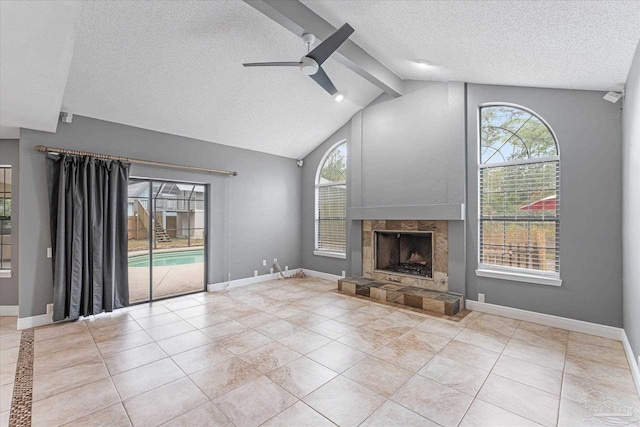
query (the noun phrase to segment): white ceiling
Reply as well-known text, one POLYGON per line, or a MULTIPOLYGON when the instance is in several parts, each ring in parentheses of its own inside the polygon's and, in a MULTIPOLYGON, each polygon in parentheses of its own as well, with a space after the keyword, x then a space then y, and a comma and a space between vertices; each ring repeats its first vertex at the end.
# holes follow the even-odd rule
POLYGON ((640 1, 538 1, 360 1, 302 0, 308 7, 335 26, 347 21, 356 30, 351 39, 404 79, 464 81, 474 83, 595 90, 620 89, 626 80, 635 49, 640 39, 640 1), (422 70, 413 62, 416 58, 430 60, 434 66, 422 70))
POLYGON ((45 2, 11 1, 0 1, 0 138, 18 138, 20 127, 52 132, 56 130, 63 94, 72 57, 77 24, 82 6, 81 2, 71 1, 45 2))
POLYGON ((300 38, 241 1, 183 2, 100 2, 87 2, 83 10, 62 110, 77 114, 169 133, 295 158, 303 157, 348 120, 357 111, 381 94, 379 89, 331 59, 323 66, 339 90, 345 93, 346 99, 339 104, 319 86, 296 68, 243 69, 242 62, 298 60, 307 50, 300 38))
MULTIPOLYGON (((296 158, 303 157, 382 91, 330 58, 325 64, 327 72, 347 98, 339 105, 316 84, 294 68, 244 69, 241 62, 284 60, 298 60, 305 52, 305 47, 298 37, 241 1, 95 1, 1 2, 1 136, 6 137, 18 127, 55 131, 59 109, 76 114, 189 137, 296 158)), ((348 21, 355 29, 352 39, 403 79, 463 81, 477 83, 601 90, 619 89, 624 82, 640 35, 640 1, 361 1, 303 0, 309 7, 336 27, 348 21), (420 70, 413 61, 419 58, 430 60, 435 66, 420 70)))

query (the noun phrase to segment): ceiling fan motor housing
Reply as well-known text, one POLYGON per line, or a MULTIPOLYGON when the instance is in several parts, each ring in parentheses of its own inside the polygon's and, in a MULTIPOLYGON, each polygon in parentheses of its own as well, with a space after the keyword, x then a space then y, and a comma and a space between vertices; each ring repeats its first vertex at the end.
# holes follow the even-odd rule
POLYGON ((307 56, 303 56, 300 61, 300 69, 304 75, 312 75, 316 74, 319 68, 319 66, 317 62, 313 59, 307 56))

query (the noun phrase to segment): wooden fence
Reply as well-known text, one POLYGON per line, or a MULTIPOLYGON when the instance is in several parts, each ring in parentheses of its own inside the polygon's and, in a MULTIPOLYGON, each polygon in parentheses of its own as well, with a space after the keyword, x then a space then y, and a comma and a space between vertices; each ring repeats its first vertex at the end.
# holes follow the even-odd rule
POLYGON ((529 233, 522 231, 508 231, 506 233, 483 233, 482 263, 488 264, 547 271, 554 271, 555 267, 555 256, 554 251, 547 249, 554 246, 549 244, 543 229, 533 231, 530 238, 529 233))

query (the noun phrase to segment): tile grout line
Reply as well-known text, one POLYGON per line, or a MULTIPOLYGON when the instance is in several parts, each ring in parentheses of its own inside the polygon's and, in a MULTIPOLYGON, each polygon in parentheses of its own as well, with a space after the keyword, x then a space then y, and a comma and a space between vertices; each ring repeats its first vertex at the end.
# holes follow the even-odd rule
MULTIPOLYGON (((380 405, 365 418, 360 425, 375 414, 376 411, 381 407, 388 401, 389 401, 402 407, 407 410, 427 419, 435 424, 440 425, 433 420, 425 416, 418 413, 412 409, 404 405, 403 404, 392 399, 392 397, 395 393, 393 393, 388 397, 380 394, 373 390, 372 390, 356 381, 343 374, 353 367, 362 362, 363 361, 359 361, 351 367, 344 371, 338 374, 338 375, 355 382, 360 385, 375 393, 379 395, 385 399, 380 405)), ((441 350, 433 354, 429 361, 428 361, 405 381, 404 381, 402 385, 396 389, 396 393, 399 390, 417 375, 421 375, 418 372, 427 365, 428 365, 433 358, 438 355, 441 350)), ((413 327, 408 331, 401 335, 391 340, 389 343, 385 344, 385 346, 389 344, 409 332, 418 328, 416 327, 422 323, 422 322, 417 325, 413 327)), ((381 360, 385 360, 379 358, 375 356, 375 352, 373 353, 368 353, 364 360, 369 357, 373 357, 381 360)), ((449 339, 449 342, 453 341, 453 340, 461 331, 451 338, 447 337, 443 337, 449 339)), ((468 407, 460 421, 461 422, 465 415, 468 410, 468 407)), ((402 369, 406 369, 398 365, 393 365, 402 369)), ((474 395, 472 401, 470 407, 475 399, 474 395)), ((437 383, 439 382, 437 381, 426 378, 437 383)), ((440 336, 436 334, 432 334, 432 335, 440 336)), ((333 341, 338 342, 337 339, 333 341)), ((385 318, 384 316, 379 319, 385 318)), ((467 328, 465 327, 463 330, 467 328)), ((425 332, 428 333, 430 332, 425 332)), ((391 363, 393 362, 388 362, 391 363)))
MULTIPOLYGON (((207 403, 211 403, 215 404, 211 398, 200 388, 200 386, 192 380, 189 374, 188 374, 174 361, 172 356, 167 354, 162 348, 159 349, 164 352, 167 357, 159 360, 169 359, 183 372, 184 376, 180 378, 173 381, 167 382, 169 383, 159 385, 143 392, 129 398, 130 399, 144 394, 161 387, 172 383, 185 378, 189 379, 190 382, 194 384, 203 395, 206 396, 208 401, 202 405, 198 406, 199 407, 204 405, 207 403)), ((130 422, 131 422, 131 419, 129 415, 123 400, 122 399, 117 388, 114 383, 114 388, 116 392, 120 398, 120 403, 121 403, 130 422)), ((126 372, 130 370, 139 368, 140 367, 149 365, 149 364, 157 362, 158 361, 153 361, 155 362, 150 362, 122 372, 126 372)), ((170 420, 165 421, 169 422, 179 417, 190 411, 186 411, 177 415, 170 420)), ((147 332, 147 329, 146 329, 140 325, 137 321, 139 319, 134 319, 132 318, 133 321, 140 326, 142 331, 147 332)), ((153 344, 157 345, 158 341, 147 333, 151 338, 153 340, 153 344)), ((138 348, 152 343, 150 343, 139 346, 133 347, 134 348, 138 348)), ((113 385, 113 380, 112 378, 113 376, 109 373, 110 378, 113 385)), ((169 312, 176 314, 173 310, 169 308, 169 312)), ((198 328, 195 328, 195 330, 202 331, 198 328)), ((158 325, 160 326, 155 326, 157 327, 164 326, 166 325, 158 325)), ((114 352, 116 353, 109 353, 111 354, 115 354, 119 352, 114 352)), ((132 349, 126 349, 128 350, 123 350, 125 351, 130 350, 132 349)), ((181 319, 181 320, 186 321, 185 319, 181 319)), ((147 316, 149 317, 153 317, 153 315, 151 316, 147 316)), ((182 353, 178 353, 176 354, 180 354, 182 353)), ((202 369, 206 369, 208 368, 204 368, 202 369)), ((119 374, 122 373, 121 371, 119 374)), ((218 407, 217 404, 216 407, 218 407)))
MULTIPOLYGON (((518 321, 518 325, 514 334, 510 337, 508 342, 505 345, 498 358, 494 364, 489 374, 490 375, 495 375, 520 384, 533 388, 537 390, 544 391, 537 388, 513 379, 502 376, 498 374, 493 373, 493 371, 498 362, 504 353, 504 351, 510 342, 514 339, 515 333, 520 328, 523 321, 518 321)), ((518 414, 510 410, 504 408, 495 404, 476 397, 474 397, 474 402, 476 399, 486 403, 492 405, 505 411, 527 420, 534 423, 541 424, 527 417, 526 416, 518 414)), ((556 418, 556 426, 558 421, 560 406, 560 401, 561 395, 558 395, 558 414, 556 418)), ((514 356, 510 356, 522 361, 529 362, 523 359, 520 359, 514 356)), ((489 377, 488 375, 483 384, 483 387, 489 377)), ((566 363, 566 349, 565 351, 565 365, 566 363)), ((563 379, 564 377, 564 364, 563 366, 563 379)), ((539 348, 545 348, 544 346, 539 348)), ((478 395, 480 391, 479 389, 478 395)))
MULTIPOLYGON (((538 364, 512 355, 504 354, 504 351, 508 345, 514 339, 518 342, 518 338, 514 338, 516 331, 521 329, 519 325, 523 322, 519 320, 519 324, 515 331, 513 336, 511 336, 509 340, 501 352, 499 357, 494 364, 490 372, 490 376, 492 374, 500 377, 535 389, 555 396, 561 397, 562 381, 561 382, 561 387, 560 392, 557 396, 553 393, 533 385, 528 384, 521 381, 520 380, 507 377, 498 373, 493 372, 498 362, 504 356, 513 358, 523 362, 532 364, 542 368, 547 369, 558 371, 562 373, 562 378, 564 378, 564 366, 566 363, 566 346, 565 349, 565 358, 563 364, 563 369, 561 370, 538 364)), ((531 344, 531 345, 539 348, 551 350, 555 350, 547 347, 537 346, 535 344, 531 344)))
MULTIPOLYGON (((435 353, 433 357, 414 373, 400 386, 388 397, 384 396, 386 400, 364 420, 363 423, 369 418, 383 405, 388 401, 390 401, 430 421, 436 424, 436 422, 425 416, 420 414, 414 410, 406 406, 401 403, 391 399, 394 394, 408 383, 412 379, 417 375, 419 375, 418 372, 420 370, 430 362, 438 353, 435 353)), ((375 357, 372 353, 370 357, 375 357)), ((367 387, 359 383, 358 383, 364 387, 367 387)), ((346 375, 345 378, 349 378, 346 375)), ((383 358, 379 360, 384 360, 383 358)), ((398 365, 393 365, 398 367, 398 365)), ((406 370, 410 372, 412 371, 406 370)), ((358 381, 352 380, 356 382, 358 381)))
MULTIPOLYGON (((113 381, 113 376, 112 376, 101 352, 96 341, 96 338, 91 333, 91 329, 87 323, 87 328, 98 351, 101 360, 107 372, 111 385, 115 391, 122 406, 130 422, 131 420, 127 411, 125 406, 124 408, 123 400, 118 389, 113 381)), ((81 418, 83 417, 78 417, 81 418)))
POLYGON ((9 424, 10 427, 18 426, 31 427, 32 411, 33 373, 34 339, 34 330, 33 328, 22 331, 20 347, 17 363, 10 413, 9 424))
MULTIPOLYGON (((133 425, 131 418, 129 414, 122 398, 119 391, 115 385, 114 381, 113 383, 113 378, 109 372, 107 367, 107 371, 109 374, 109 378, 111 385, 115 391, 118 397, 119 401, 119 403, 122 407, 131 425, 133 425)), ((106 364, 103 358, 103 364, 104 362, 106 368, 106 364)), ((99 410, 94 412, 92 413, 95 413, 101 411, 99 410)), ((101 409, 102 410, 106 408, 101 409)))
MULTIPOLYGON (((499 352, 498 359, 504 355, 504 352, 509 343, 516 341, 520 341, 522 339, 514 337, 518 330, 527 330, 522 328, 522 324, 526 322, 518 322, 514 333, 509 336, 507 343, 502 346, 502 350, 499 352)), ((491 368, 487 376, 480 387, 480 390, 484 386, 490 374, 491 375, 496 375, 510 380, 515 382, 541 391, 546 392, 546 390, 542 390, 535 386, 531 386, 518 380, 515 380, 508 377, 504 377, 498 374, 494 374, 493 372, 497 363, 496 361, 491 368)), ((317 325, 307 325, 303 326, 300 326, 301 331, 308 331, 311 333, 315 333, 321 336, 325 337, 330 340, 326 345, 330 344, 333 342, 339 343, 339 339, 344 336, 352 332, 350 332, 340 337, 334 338, 330 336, 326 336, 311 329, 309 329, 317 325)), ((236 301, 240 305, 250 306, 260 312, 271 314, 273 314, 273 311, 268 311, 263 307, 254 306, 253 301, 249 302, 244 302, 248 298, 243 298, 236 301)), ((473 321, 464 325, 462 330, 457 333, 452 337, 442 335, 443 338, 447 338, 451 342, 455 341, 455 339, 460 333, 466 329, 472 329, 468 327, 477 319, 472 319, 473 321)), ((384 403, 390 400, 395 403, 398 403, 390 399, 390 397, 386 397, 372 390, 370 391, 381 396, 385 398, 380 406, 376 407, 365 419, 363 422, 367 419, 371 417, 384 403)), ((357 384, 368 389, 368 387, 344 375, 350 368, 348 368, 342 372, 337 372, 337 377, 342 377, 349 380, 353 381, 357 384)), ((172 313, 176 314, 185 322, 190 323, 188 319, 183 318, 181 315, 177 314, 177 310, 178 311, 186 309, 176 308, 175 310, 167 307, 168 313, 172 313)), ((479 400, 484 401, 481 399, 477 399, 477 392, 470 404, 467 408, 460 421, 462 421, 468 412, 471 406, 475 400, 479 400)), ((303 399, 298 398, 294 395, 297 399, 294 405, 298 402, 302 402, 316 412, 326 419, 326 416, 319 412, 315 409, 306 404, 303 399)), ((153 343, 157 345, 158 341, 151 337, 151 342, 146 344, 142 344, 122 351, 126 351, 146 345, 153 343)), ((201 302, 198 298, 192 298, 194 302, 199 303, 193 307, 198 307, 203 305, 216 304, 213 302, 209 303, 209 304, 201 302)), ((566 347, 565 349, 565 356, 562 371, 562 376, 563 381, 566 373, 565 371, 567 362, 566 355, 566 347)), ((89 334, 97 348, 96 341, 95 343, 96 338, 93 334, 93 328, 88 328, 89 334)), ((253 327, 248 326, 243 324, 249 331, 253 331, 260 334, 264 335, 260 331, 253 327)), ((293 351, 298 351, 292 348, 276 339, 273 339, 273 342, 276 342, 293 351)), ((522 360, 529 363, 535 363, 536 365, 551 369, 555 368, 550 368, 543 365, 538 365, 537 363, 518 358, 517 356, 511 356, 518 360, 522 360)), ((313 310, 311 310, 293 305, 295 307, 306 312, 314 313, 323 316, 319 313, 315 313, 313 310)), ((173 357, 179 354, 184 353, 182 352, 172 356, 167 355, 161 347, 160 349, 166 356, 170 360, 176 363, 173 359, 173 357)), ((308 359, 310 360, 322 366, 324 366, 328 369, 333 371, 333 369, 323 364, 312 359, 308 359)), ((534 344, 528 343, 534 347, 539 348, 546 349, 546 346, 538 345, 538 343, 534 344)), ((317 349, 315 349, 305 354, 301 354, 302 358, 306 357, 308 358, 308 354, 325 346, 321 346, 317 349)), ((178 368, 185 374, 187 378, 191 379, 191 375, 187 374, 179 364, 178 368)), ((334 303, 337 301, 333 301, 314 308, 314 310, 334 303)), ((423 417, 425 416, 420 414, 410 409, 405 407, 404 405, 400 404, 404 408, 409 410, 409 411, 421 416, 423 417)), ((561 389, 560 394, 558 397, 560 405, 561 401, 562 387, 564 384, 564 380, 561 385, 561 389)), ((373 353, 365 352, 367 357, 372 357, 377 358, 373 353)), ((193 325, 197 331, 201 331, 209 326, 202 328, 193 325)), ((439 334, 428 331, 422 331, 432 335, 441 336, 439 334)), ((329 317, 325 321, 333 320, 340 323, 344 323, 333 318, 329 317)), ((141 327, 141 330, 145 332, 147 336, 150 336, 147 329, 141 327)), ((506 412, 509 412, 519 416, 523 416, 515 413, 511 411, 502 408, 500 408, 506 412)), ((421 375, 416 372, 416 373, 411 376, 408 380, 403 383, 403 385, 416 375, 421 375)), ((287 322, 287 318, 280 318, 279 316, 275 316, 279 318, 273 321, 283 320, 287 322)), ((278 383, 274 381, 274 383, 284 390, 287 391, 283 386, 278 383)), ((232 353, 233 357, 240 358, 242 354, 236 354, 232 353)), ((412 327, 410 330, 417 330, 420 323, 417 325, 412 327)), ((270 379, 269 373, 261 373, 262 375, 270 379)), ((133 319, 132 317, 132 321, 139 326, 138 319, 133 319)), ((231 318, 236 322, 241 322, 236 319, 240 319, 244 316, 240 316, 239 318, 231 318)), ((483 347, 479 347, 473 344, 465 343, 472 347, 484 348, 483 347)), ((559 420, 559 411, 556 415, 556 425, 559 420)), ((153 388, 153 389, 145 391, 143 394, 157 388, 162 387, 162 385, 153 388)), ((173 418, 172 419, 178 418, 185 413, 181 413, 173 418)), ((343 344, 348 347, 355 348, 357 351, 357 347, 353 347, 348 344, 343 344)), ((99 350, 98 353, 104 361, 104 357, 99 350)), ((359 326, 361 327, 356 327, 355 330, 361 329, 365 325, 359 326)), ((202 368, 202 370, 207 369, 215 365, 215 364, 208 367, 202 368)), ((199 385, 195 384, 198 389, 203 392, 199 385)), ((109 353, 109 355, 118 353, 121 351, 115 351, 117 352, 109 353)), ((439 352, 434 353, 434 356, 437 356, 441 350, 437 351, 439 352)), ((277 413, 279 414, 274 415, 271 419, 279 415, 281 412, 277 413)), ((422 320, 429 320, 430 316, 429 316, 422 320)), ((209 402, 213 402, 213 400, 207 397, 209 402)), ((378 320, 387 316, 383 316, 379 318, 375 318, 378 320)), ((195 347, 198 348, 206 345, 207 344, 202 344, 201 346, 195 347)), ((391 342, 398 338, 398 336, 390 341, 391 342)), ((107 368, 107 372, 109 372, 109 376, 112 377, 110 373, 107 368)), ((116 392, 119 396, 119 393, 116 387, 116 392)), ((430 363, 426 362, 423 367, 430 363)), ((233 300, 236 299, 233 297, 229 297, 233 300)), ((352 326, 346 323, 345 323, 346 326, 352 326)), ((143 365, 146 365, 154 362, 150 362, 143 365)), ((318 386, 319 389, 321 387, 325 384, 318 386)), ((294 333, 286 336, 294 335, 296 334, 294 333)), ((357 365, 360 361, 355 364, 352 367, 357 365)), ((481 330, 478 332, 483 333, 483 331, 481 330)), ((216 342, 215 338, 212 342, 216 342)), ((526 416, 522 418, 528 419, 526 416)), ((189 351, 194 349, 184 350, 189 351)), ((191 381, 192 383, 196 383, 192 380, 191 381)), ((287 410, 290 406, 284 409, 287 410)), ((55 336, 50 339, 56 338, 55 336)), ((171 336, 166 339, 172 338, 171 336)), ((432 380, 437 383, 438 381, 432 380)), ((266 308, 272 308, 270 306, 266 308)), ((226 413, 223 410, 222 413, 226 413)), ((168 420, 164 422, 172 421, 168 420)), ((314 391, 307 394, 313 393, 314 391)), ((284 305, 289 305, 285 303, 284 305)), ((411 314, 410 312, 406 314, 411 314)), ((148 317, 153 317, 153 315, 148 317)), ((140 318, 141 320, 145 318, 140 318)), ((287 338, 284 337, 280 339, 287 338)), ((593 345, 598 345, 597 343, 593 345)), ((601 347, 606 347, 605 345, 601 347)), ((491 351, 490 349, 486 351, 491 351)), ((467 366, 472 366, 471 364, 467 366)), ((130 369, 135 369, 134 367, 130 369)), ((389 343, 384 344, 388 345, 389 343)), ((299 358, 294 359, 298 360, 299 358)), ((187 307, 187 309, 191 307, 187 307)), ((217 405, 213 404, 217 407, 217 405)), ((197 406, 199 407, 203 405, 197 406)), ((206 403, 202 404, 205 405, 206 403)), ((127 335, 127 333, 124 334, 127 335)), ((126 407, 125 410, 126 413, 126 407)), ((560 411, 560 409, 557 410, 560 411)), ((214 326, 216 325, 211 325, 214 326)), ((267 337, 270 338, 272 337, 267 337)), ((254 350, 249 350, 252 351, 254 350)), ((462 362, 457 362, 460 363, 462 362)), ((127 371, 122 371, 125 372, 127 371)), ((172 382, 168 383, 169 384, 172 382)), ((127 415, 128 417, 128 412, 127 415)), ((206 397, 206 393, 205 394, 206 397)))
POLYGON ((559 396, 558 409, 556 420, 556 425, 559 425, 561 411, 562 401, 562 395, 563 389, 565 382, 566 369, 567 359, 568 347, 570 339, 570 335, 569 335, 567 340, 567 344, 565 352, 565 356, 563 365, 562 376, 561 380, 559 396))
MULTIPOLYGON (((472 396, 471 402, 464 412, 457 425, 459 425, 463 422, 469 411, 469 410, 476 400, 483 401, 477 397, 480 392, 489 378, 498 361, 502 355, 506 347, 511 340, 513 336, 512 335, 499 354, 500 354, 496 360, 493 364, 487 375, 483 381, 481 386, 479 387, 477 392, 472 396)), ((454 341, 457 336, 465 330, 469 328, 468 326, 465 326, 464 329, 459 332, 453 337, 451 338, 450 342, 454 341)), ((475 320, 469 323, 473 324, 475 320)), ((518 327, 521 325, 518 323, 518 327)), ((444 355, 440 357, 445 357, 444 355)), ((438 352, 436 355, 440 353, 438 352)))
POLYGON ((91 333, 91 329, 87 323, 87 329, 97 350, 98 350, 98 355, 104 366, 106 371, 107 371, 108 377, 99 379, 87 384, 91 384, 108 378, 110 382, 113 389, 118 397, 119 402, 116 404, 107 406, 90 413, 91 414, 82 415, 75 419, 68 422, 67 424, 72 423, 77 420, 96 413, 118 404, 122 405, 128 420, 131 424, 131 420, 118 390, 115 386, 113 381, 112 376, 107 366, 103 356, 100 352, 98 348, 96 343, 95 338, 91 333))

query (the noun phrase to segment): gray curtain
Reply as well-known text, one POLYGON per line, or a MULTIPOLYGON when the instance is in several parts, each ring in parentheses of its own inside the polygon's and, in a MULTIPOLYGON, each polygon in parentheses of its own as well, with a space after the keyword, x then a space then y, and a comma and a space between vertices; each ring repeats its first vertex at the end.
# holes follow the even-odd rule
POLYGON ((127 186, 130 164, 84 156, 47 154, 47 174, 50 208, 51 236, 53 252, 54 302, 53 320, 74 320, 81 316, 91 315, 127 306, 129 298, 128 285, 127 232, 127 186))

